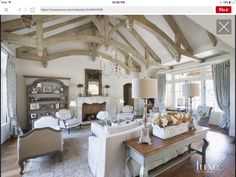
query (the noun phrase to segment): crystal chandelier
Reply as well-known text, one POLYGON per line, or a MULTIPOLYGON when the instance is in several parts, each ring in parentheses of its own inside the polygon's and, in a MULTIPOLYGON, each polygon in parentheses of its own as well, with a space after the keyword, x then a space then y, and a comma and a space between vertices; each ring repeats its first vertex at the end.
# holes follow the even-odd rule
MULTIPOLYGON (((105 76, 109 76, 113 75, 115 77, 119 79, 120 78, 127 78, 129 75, 125 69, 120 65, 120 61, 118 59, 118 54, 116 48, 114 51, 113 49, 112 61, 109 61, 102 58, 102 56, 100 56, 100 70, 102 70, 102 74, 105 76)), ((129 63, 131 60, 131 53, 129 56, 129 63)))

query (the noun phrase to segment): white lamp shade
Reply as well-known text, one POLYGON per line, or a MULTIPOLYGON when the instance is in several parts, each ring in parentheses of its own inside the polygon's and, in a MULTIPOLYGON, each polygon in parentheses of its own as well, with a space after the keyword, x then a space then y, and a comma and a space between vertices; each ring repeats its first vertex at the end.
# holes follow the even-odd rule
POLYGON ((76 107, 76 101, 74 100, 73 99, 70 103, 71 108, 72 107, 76 107))
POLYGON ((195 83, 185 83, 187 84, 183 84, 182 89, 182 94, 184 97, 188 97, 199 96, 199 84, 195 83))
POLYGON ((156 79, 152 79, 146 78, 144 79, 133 79, 132 82, 132 98, 156 98, 157 96, 157 81, 156 79))

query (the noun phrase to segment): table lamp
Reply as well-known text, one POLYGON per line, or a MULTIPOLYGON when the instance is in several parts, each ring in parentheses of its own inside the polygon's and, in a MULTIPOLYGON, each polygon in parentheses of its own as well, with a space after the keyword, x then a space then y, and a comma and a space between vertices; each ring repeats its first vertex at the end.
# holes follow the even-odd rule
MULTIPOLYGON (((72 99, 69 106, 71 107, 76 107, 76 102, 73 98, 73 101, 72 99)), ((73 109, 72 117, 74 117, 74 108, 73 109)))
POLYGON ((186 97, 190 99, 190 107, 189 112, 191 115, 193 111, 192 110, 192 98, 195 96, 199 96, 199 84, 195 83, 185 83, 187 84, 183 84, 182 89, 182 94, 185 98, 186 97))
MULTIPOLYGON (((182 89, 182 94, 185 98, 186 97, 190 99, 190 108, 188 112, 192 115, 193 111, 192 108, 192 98, 195 96, 199 96, 199 84, 195 83, 185 83, 187 84, 183 84, 182 89)), ((190 127, 191 129, 195 129, 193 122, 193 119, 190 123, 190 127)))
POLYGON ((143 116, 144 128, 142 128, 141 133, 141 135, 139 139, 139 143, 149 143, 147 144, 151 145, 151 140, 149 136, 149 129, 147 126, 147 102, 149 98, 156 98, 157 96, 157 80, 155 79, 143 78, 145 79, 132 79, 132 98, 140 98, 144 100, 144 107, 143 116))

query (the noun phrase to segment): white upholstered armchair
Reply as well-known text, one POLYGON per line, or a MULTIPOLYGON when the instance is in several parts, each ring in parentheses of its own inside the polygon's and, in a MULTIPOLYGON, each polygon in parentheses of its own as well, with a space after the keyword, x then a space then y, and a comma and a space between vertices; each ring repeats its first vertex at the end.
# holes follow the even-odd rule
POLYGON ((63 123, 60 123, 61 128, 65 128, 68 129, 68 133, 70 133, 70 129, 75 127, 80 126, 81 128, 81 123, 82 123, 81 119, 74 117, 73 118, 70 112, 71 111, 66 109, 62 109, 57 112, 56 113, 56 117, 63 123))
POLYGON ((134 119, 134 114, 135 116, 134 111, 134 110, 133 106, 128 105, 124 105, 126 106, 123 106, 121 113, 120 112, 117 116, 118 119, 132 119, 130 120, 134 119))
POLYGON ((210 115, 211 115, 212 107, 206 106, 200 106, 202 105, 198 106, 196 111, 195 115, 193 115, 194 118, 198 125, 203 126, 208 126, 210 115))

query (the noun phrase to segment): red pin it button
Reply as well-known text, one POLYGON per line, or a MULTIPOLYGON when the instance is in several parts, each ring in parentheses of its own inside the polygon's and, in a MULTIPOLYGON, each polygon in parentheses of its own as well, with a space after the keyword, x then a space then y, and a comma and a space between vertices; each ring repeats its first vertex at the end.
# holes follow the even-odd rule
POLYGON ((232 10, 231 6, 216 6, 216 13, 231 13, 232 11, 232 10))

